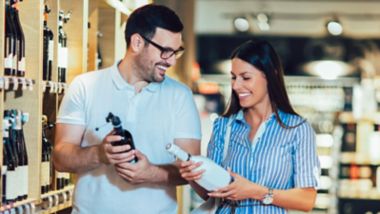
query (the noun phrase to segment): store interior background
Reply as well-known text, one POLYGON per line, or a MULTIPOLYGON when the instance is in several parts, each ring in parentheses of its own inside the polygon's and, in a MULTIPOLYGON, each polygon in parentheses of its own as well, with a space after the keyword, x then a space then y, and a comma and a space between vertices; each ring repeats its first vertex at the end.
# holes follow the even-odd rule
MULTIPOLYGON (((297 111, 311 122, 317 134, 317 145, 322 168, 322 174, 315 209, 310 213, 380 213, 380 144, 379 119, 380 87, 379 83, 380 61, 380 1, 322 0, 274 0, 270 1, 260 0, 203 0, 187 1, 185 6, 182 1, 169 1, 155 1, 171 6, 185 19, 185 32, 184 37, 186 48, 191 48, 185 57, 186 62, 180 62, 176 70, 192 70, 190 77, 201 116, 203 133, 202 142, 202 153, 205 154, 212 127, 212 121, 223 111, 230 94, 230 70, 229 57, 233 49, 248 39, 264 39, 269 41, 278 52, 283 62, 289 96, 297 111), (338 21, 343 29, 341 35, 332 35, 327 29, 328 21, 338 21), (234 26, 237 18, 246 18, 246 23, 243 19, 234 26), (240 33, 238 27, 249 30, 240 33), (189 25, 195 27, 189 30, 189 25)), ((202 202, 192 192, 185 188, 182 206, 183 213, 202 202)))

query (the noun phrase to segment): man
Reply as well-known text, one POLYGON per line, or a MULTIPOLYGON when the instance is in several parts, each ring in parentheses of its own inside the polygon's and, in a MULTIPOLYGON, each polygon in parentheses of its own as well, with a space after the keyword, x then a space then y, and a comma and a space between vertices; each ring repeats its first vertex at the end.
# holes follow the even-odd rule
POLYGON ((165 151, 165 144, 173 142, 192 154, 199 154, 200 124, 198 114, 192 96, 192 92, 185 86, 164 75, 166 70, 175 64, 177 59, 183 52, 181 32, 184 27, 177 15, 167 7, 150 4, 135 10, 129 17, 125 32, 126 41, 128 46, 126 55, 120 62, 109 68, 80 75, 71 83, 70 88, 64 98, 57 118, 56 137, 54 152, 54 163, 57 170, 78 174, 74 195, 73 213, 103 214, 108 213, 145 213, 177 213, 175 186, 186 183, 181 177, 177 168, 172 164, 175 158, 165 151), (122 140, 120 136, 112 135, 112 125, 102 127, 109 112, 120 117, 123 127, 132 133, 137 150, 130 150, 130 146, 112 146, 110 142, 122 140), (137 163, 128 162, 137 157, 137 163))

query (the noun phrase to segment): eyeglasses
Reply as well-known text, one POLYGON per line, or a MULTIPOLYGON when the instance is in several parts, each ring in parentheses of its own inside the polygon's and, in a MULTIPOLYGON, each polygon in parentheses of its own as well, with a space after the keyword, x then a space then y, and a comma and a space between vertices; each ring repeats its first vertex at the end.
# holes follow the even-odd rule
POLYGON ((176 59, 180 58, 184 52, 185 49, 182 47, 176 50, 174 50, 171 48, 166 47, 162 47, 162 46, 156 43, 142 35, 140 36, 146 41, 151 44, 155 47, 161 51, 161 55, 160 55, 162 59, 168 59, 174 55, 176 59))

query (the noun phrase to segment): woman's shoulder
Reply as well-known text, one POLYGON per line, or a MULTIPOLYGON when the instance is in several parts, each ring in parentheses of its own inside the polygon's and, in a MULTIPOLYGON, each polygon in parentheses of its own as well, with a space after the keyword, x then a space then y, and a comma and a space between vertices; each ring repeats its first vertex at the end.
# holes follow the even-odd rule
POLYGON ((294 114, 290 113, 282 112, 284 111, 279 111, 279 116, 282 122, 287 126, 293 127, 304 126, 308 126, 309 124, 305 118, 299 115, 294 114))
POLYGON ((220 116, 216 118, 213 123, 213 128, 214 132, 221 130, 225 129, 224 128, 227 124, 229 120, 229 117, 224 116, 220 116))

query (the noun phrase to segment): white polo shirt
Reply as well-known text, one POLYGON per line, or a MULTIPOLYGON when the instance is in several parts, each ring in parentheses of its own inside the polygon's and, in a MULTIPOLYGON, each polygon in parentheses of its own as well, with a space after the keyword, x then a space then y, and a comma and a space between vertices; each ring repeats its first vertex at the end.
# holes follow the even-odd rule
MULTIPOLYGON (((57 119, 57 123, 84 125, 85 131, 81 146, 85 147, 102 143, 103 138, 113 129, 110 123, 102 127, 106 123, 105 119, 109 112, 120 117, 123 127, 132 133, 136 148, 146 155, 152 164, 166 164, 174 162, 174 157, 165 150, 165 145, 177 138, 201 139, 199 115, 193 100, 191 90, 184 85, 166 76, 164 81, 160 83, 149 83, 140 93, 136 94, 133 86, 129 85, 121 76, 116 64, 111 67, 101 70, 83 74, 75 78, 71 84, 62 102, 57 119), (98 131, 94 129, 101 127, 98 131)), ((90 214, 120 213, 137 214, 177 213, 175 186, 149 185, 145 184, 135 185, 130 184, 119 176, 112 165, 103 165, 95 169, 78 175, 78 180, 75 187, 73 213, 90 214)))

